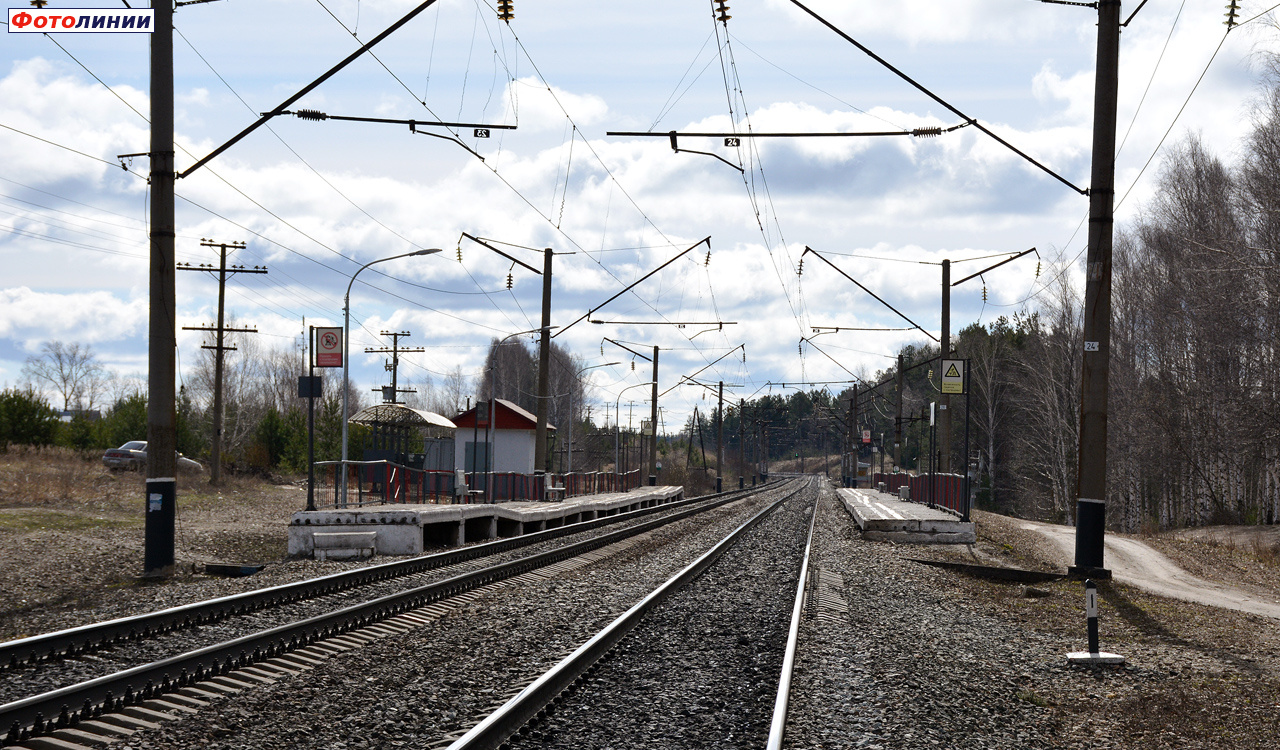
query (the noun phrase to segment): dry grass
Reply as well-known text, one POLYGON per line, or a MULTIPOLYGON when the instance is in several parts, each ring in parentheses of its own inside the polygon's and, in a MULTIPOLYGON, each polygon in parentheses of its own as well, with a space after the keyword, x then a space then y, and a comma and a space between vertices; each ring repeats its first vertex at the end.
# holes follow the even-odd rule
POLYGON ((161 585, 140 583, 135 577, 142 572, 145 476, 138 472, 110 472, 101 463, 101 453, 84 453, 56 448, 14 448, 0 455, 0 587, 0 640, 46 630, 53 621, 58 627, 118 615, 117 607, 149 608, 217 594, 206 590, 213 582, 192 572, 203 562, 276 563, 286 558, 288 517, 305 505, 305 493, 292 485, 274 485, 257 478, 227 477, 219 488, 209 486, 207 475, 179 475, 175 551, 180 574, 161 585))

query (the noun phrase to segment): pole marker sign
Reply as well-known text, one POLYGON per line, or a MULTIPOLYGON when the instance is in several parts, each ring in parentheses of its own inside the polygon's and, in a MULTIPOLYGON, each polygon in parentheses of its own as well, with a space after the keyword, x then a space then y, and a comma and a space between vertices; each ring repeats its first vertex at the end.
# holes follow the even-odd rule
POLYGON ((965 360, 943 360, 942 367, 941 392, 945 394, 964 394, 964 380, 965 360))
POLYGON ((315 367, 343 367, 343 329, 339 327, 316 327, 315 367))
POLYGON ((8 33, 152 33, 154 29, 154 9, 128 9, 80 8, 76 9, 8 8, 8 33))

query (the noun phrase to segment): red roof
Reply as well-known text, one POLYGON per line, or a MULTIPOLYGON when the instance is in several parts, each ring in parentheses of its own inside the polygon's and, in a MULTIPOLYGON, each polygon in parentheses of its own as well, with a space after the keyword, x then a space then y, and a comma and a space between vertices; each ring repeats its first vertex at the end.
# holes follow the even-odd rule
MULTIPOLYGON (((527 430, 536 430, 537 424, 536 416, 509 401, 501 399, 494 399, 495 420, 494 429, 527 430)), ((457 415, 452 421, 459 429, 468 428, 483 428, 487 427, 486 420, 481 420, 476 425, 476 407, 457 415)), ((548 424, 548 430, 555 430, 555 426, 548 424)))

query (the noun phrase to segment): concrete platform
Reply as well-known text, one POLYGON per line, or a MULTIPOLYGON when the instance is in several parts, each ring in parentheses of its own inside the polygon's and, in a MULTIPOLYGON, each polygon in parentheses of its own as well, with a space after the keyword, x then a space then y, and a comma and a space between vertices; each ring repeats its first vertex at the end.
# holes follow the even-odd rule
POLYGON ((380 555, 419 555, 429 548, 457 546, 470 542, 515 536, 676 501, 683 498, 683 486, 641 487, 631 492, 578 496, 555 502, 510 502, 480 505, 394 504, 347 510, 300 511, 292 515, 289 525, 288 554, 296 556, 314 556, 317 552, 316 535, 375 532, 374 551, 380 555))
POLYGON ((838 495, 868 540, 920 544, 973 544, 976 538, 975 525, 971 522, 965 523, 949 511, 899 499, 895 496, 874 490, 839 488, 838 495))

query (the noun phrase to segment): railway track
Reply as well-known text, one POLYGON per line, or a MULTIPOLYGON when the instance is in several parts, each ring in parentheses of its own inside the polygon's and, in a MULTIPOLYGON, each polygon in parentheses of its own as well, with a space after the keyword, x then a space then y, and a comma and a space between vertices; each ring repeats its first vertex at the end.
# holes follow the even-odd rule
POLYGON ((430 747, 454 750, 603 747, 619 748, 686 747, 782 747, 800 624, 804 610, 809 559, 817 513, 817 482, 807 482, 758 513, 464 733, 445 738, 430 747), (771 712, 766 700, 773 684, 771 712))
POLYGON ((183 698, 200 702, 199 692, 218 692, 211 681, 220 680, 230 692, 256 681, 267 681, 312 665, 316 658, 392 632, 467 601, 466 593, 549 566, 561 565, 599 549, 759 493, 773 491, 771 486, 688 500, 458 550, 346 572, 332 576, 12 642, 0 645, 6 685, 15 684, 17 674, 33 684, 48 683, 47 668, 70 663, 91 664, 102 674, 37 694, 31 694, 0 706, 0 729, 7 729, 6 746, 58 732, 74 736, 78 726, 113 716, 127 728, 145 728, 147 711, 190 711, 183 698), (125 654, 134 662, 174 633, 199 634, 207 644, 117 670, 102 666, 120 663, 112 654, 125 654), (237 627, 251 632, 225 639, 227 622, 271 610, 289 622, 265 628, 237 627), (290 609, 307 600, 321 610, 332 610, 334 596, 361 601, 313 616, 289 620, 290 609), (564 537, 616 523, 627 527, 573 543, 564 537), (555 545, 559 545, 532 555, 514 556, 513 550, 534 544, 555 545), (398 590, 368 599, 370 591, 393 582, 398 590), (421 585, 414 577, 435 569, 437 579, 421 585), (486 562, 461 572, 449 568, 476 561, 486 562), (117 718, 132 709, 134 722, 117 718))

